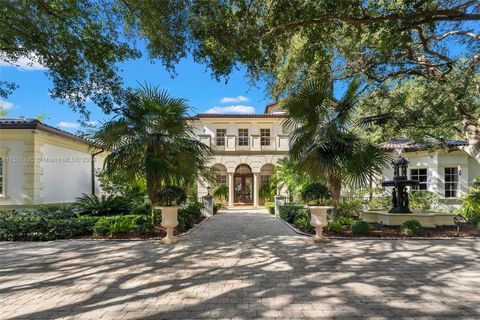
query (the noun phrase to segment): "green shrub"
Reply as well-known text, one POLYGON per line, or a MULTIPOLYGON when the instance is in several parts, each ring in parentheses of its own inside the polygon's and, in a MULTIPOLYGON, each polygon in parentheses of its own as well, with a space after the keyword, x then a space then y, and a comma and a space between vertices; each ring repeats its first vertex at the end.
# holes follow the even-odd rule
POLYGON ((193 227, 199 220, 201 216, 201 209, 203 208, 203 204, 196 202, 190 204, 186 207, 179 210, 178 213, 178 223, 177 230, 181 231, 185 231, 193 227))
POLYGON ((43 217, 57 219, 66 219, 68 218, 77 217, 77 215, 74 204, 55 204, 53 205, 44 205, 39 207, 32 210, 33 212, 43 216, 43 217))
POLYGON ((342 225, 337 222, 333 223, 334 222, 329 222, 326 227, 325 229, 326 231, 337 232, 341 230, 342 229, 342 225))
POLYGON ((285 204, 285 205, 279 207, 279 214, 280 218, 289 223, 293 224, 295 220, 295 218, 299 215, 308 215, 309 210, 304 208, 302 205, 294 204, 285 204))
POLYGON ((91 235, 93 232, 93 228, 98 219, 97 217, 88 217, 61 219, 49 219, 37 214, 27 214, 25 215, 15 215, 4 219, 0 219, 0 240, 13 241, 46 241, 62 239, 69 239, 78 237, 91 235))
POLYGON ((427 210, 433 208, 434 205, 438 203, 438 196, 436 193, 429 191, 418 190, 412 192, 409 197, 410 202, 409 205, 411 209, 422 210, 427 210))
POLYGON ((265 202, 265 207, 268 211, 271 215, 275 214, 275 204, 271 202, 267 202, 266 204, 265 202))
POLYGON ((373 199, 369 201, 368 202, 368 206, 370 210, 380 210, 389 209, 391 206, 391 200, 387 199, 373 199))
POLYGON ((179 187, 175 186, 167 186, 167 187, 157 190, 155 196, 156 201, 157 205, 162 206, 179 206, 183 204, 187 200, 187 196, 185 190, 179 187))
POLYGON ((150 215, 152 210, 151 205, 150 203, 142 203, 138 205, 137 205, 131 210, 131 214, 138 215, 150 215))
POLYGON ((350 199, 352 200, 346 200, 340 203, 338 207, 337 208, 337 214, 341 216, 343 216, 358 217, 362 211, 363 207, 362 201, 354 199, 350 199))
POLYGON ((402 233, 409 236, 416 235, 420 234, 423 229, 423 228, 420 222, 416 220, 409 220, 404 222, 403 222, 400 228, 402 233))
POLYGON ((102 217, 95 223, 94 230, 95 233, 104 235, 107 234, 111 235, 125 232, 136 231, 142 233, 148 233, 153 231, 154 227, 150 220, 149 216, 141 215, 122 215, 118 216, 108 216, 102 217))
POLYGON ((213 196, 218 199, 222 200, 222 199, 226 201, 228 198, 229 190, 227 186, 222 184, 221 183, 213 192, 213 196))
POLYGON ((328 188, 325 184, 316 182, 317 183, 312 183, 308 184, 304 187, 302 189, 300 193, 302 201, 308 204, 319 205, 325 205, 330 197, 330 194, 328 188))
POLYGON ((367 235, 370 233, 371 225, 366 222, 362 220, 356 220, 351 226, 351 230, 354 235, 367 235))
POLYGON ((466 221, 477 224, 480 223, 480 189, 471 188, 466 195, 461 198, 461 202, 460 213, 466 221))
POLYGON ((351 226, 354 222, 355 220, 352 218, 348 216, 340 216, 336 218, 336 223, 337 223, 342 226, 351 226))
POLYGON ((132 209, 132 203, 126 198, 116 196, 106 195, 102 195, 100 196, 88 194, 84 194, 75 201, 74 207, 78 210, 80 215, 99 216, 108 216, 125 214, 129 214, 132 209))
POLYGON ((304 215, 305 214, 301 214, 295 217, 294 225, 300 228, 309 233, 313 233, 315 229, 314 228, 310 223, 310 216, 304 215))
POLYGON ((214 215, 218 213, 218 209, 219 211, 222 207, 222 204, 220 203, 215 203, 213 207, 213 213, 214 215))

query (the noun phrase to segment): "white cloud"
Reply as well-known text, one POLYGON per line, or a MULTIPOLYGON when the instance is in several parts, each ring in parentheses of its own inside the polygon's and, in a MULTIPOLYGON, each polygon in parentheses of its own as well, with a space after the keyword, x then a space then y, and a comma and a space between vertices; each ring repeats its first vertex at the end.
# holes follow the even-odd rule
POLYGON ((99 124, 99 122, 95 120, 90 120, 92 121, 87 121, 86 124, 90 126, 95 127, 99 124))
POLYGON ((223 107, 219 106, 215 106, 212 108, 206 111, 206 113, 229 113, 238 114, 251 113, 255 113, 255 111, 254 107, 250 106, 242 105, 230 105, 232 106, 227 106, 223 107))
POLYGON ((1 100, 0 101, 0 108, 6 110, 10 109, 14 107, 13 103, 7 101, 1 100))
POLYGON ((236 97, 223 97, 220 101, 220 103, 232 103, 247 102, 249 100, 248 97, 242 96, 240 95, 236 97))
POLYGON ((15 67, 18 69, 26 71, 44 70, 48 69, 47 68, 38 62, 38 58, 36 55, 32 54, 32 55, 19 58, 18 60, 14 62, 10 62, 5 59, 0 55, 0 67, 15 67))
POLYGON ((57 125, 58 127, 63 128, 72 129, 76 129, 80 127, 81 126, 77 123, 73 122, 59 122, 57 125))

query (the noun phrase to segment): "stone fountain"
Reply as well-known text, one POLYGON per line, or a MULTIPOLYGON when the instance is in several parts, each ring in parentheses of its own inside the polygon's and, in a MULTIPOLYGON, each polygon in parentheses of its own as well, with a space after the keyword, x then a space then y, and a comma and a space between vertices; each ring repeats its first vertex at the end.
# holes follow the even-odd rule
POLYGON ((407 188, 409 186, 415 186, 419 184, 419 182, 415 180, 409 180, 407 177, 407 171, 409 162, 403 157, 400 154, 396 159, 391 162, 394 170, 394 175, 393 180, 383 182, 381 186, 388 187, 393 186, 392 193, 392 207, 388 213, 412 213, 409 208, 409 196, 407 188))

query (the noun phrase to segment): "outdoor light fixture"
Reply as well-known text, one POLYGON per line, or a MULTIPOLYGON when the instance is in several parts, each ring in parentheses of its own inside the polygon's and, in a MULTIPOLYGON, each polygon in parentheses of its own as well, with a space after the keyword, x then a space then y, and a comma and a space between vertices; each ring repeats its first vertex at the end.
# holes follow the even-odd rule
POLYGON ((458 175, 461 176, 462 172, 460 164, 458 167, 458 175))
POLYGON ((207 188, 207 195, 210 195, 210 193, 209 193, 211 188, 209 185, 207 188))
POLYGON ((456 234, 457 238, 459 236, 460 222, 464 221, 464 218, 459 214, 458 214, 454 216, 454 223, 455 223, 457 227, 456 234))

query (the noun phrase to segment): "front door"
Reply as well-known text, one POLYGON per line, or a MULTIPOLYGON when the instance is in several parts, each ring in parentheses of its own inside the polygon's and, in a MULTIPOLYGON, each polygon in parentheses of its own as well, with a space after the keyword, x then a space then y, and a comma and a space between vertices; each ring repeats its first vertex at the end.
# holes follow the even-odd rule
POLYGON ((235 200, 235 204, 244 205, 248 205, 253 203, 253 174, 235 174, 234 180, 235 200))

